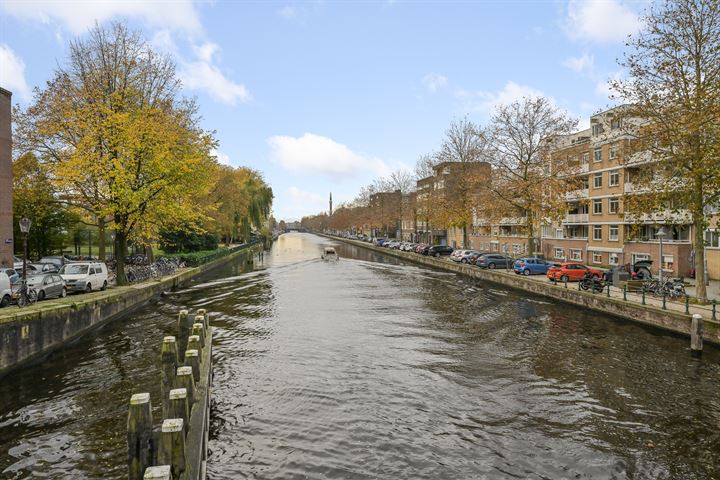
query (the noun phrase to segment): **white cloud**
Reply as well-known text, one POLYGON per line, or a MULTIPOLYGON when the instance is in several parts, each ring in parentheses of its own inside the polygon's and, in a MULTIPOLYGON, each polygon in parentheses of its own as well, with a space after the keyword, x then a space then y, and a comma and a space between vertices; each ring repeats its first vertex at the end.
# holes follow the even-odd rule
POLYGON ((564 23, 565 30, 571 38, 578 40, 584 40, 610 43, 624 41, 628 35, 637 32, 641 24, 639 16, 629 8, 620 0, 570 0, 568 4, 567 18, 564 23))
POLYGON ((288 195, 294 204, 301 204, 305 208, 311 205, 319 205, 323 206, 328 204, 329 198, 319 194, 312 192, 302 190, 294 186, 293 186, 288 189, 288 195))
POLYGON ((586 51, 582 56, 578 57, 571 57, 563 61, 563 65, 569 68, 577 73, 585 73, 589 75, 593 75, 595 67, 594 66, 594 56, 589 54, 586 51))
POLYGON ((19 95, 22 100, 29 100, 31 96, 31 90, 25 79, 25 65, 22 59, 16 55, 10 47, 5 44, 0 44, 0 87, 19 95))
POLYGON ((139 1, 119 0, 99 0, 62 2, 55 0, 8 0, 0 3, 0 7, 5 13, 20 19, 38 22, 49 25, 59 22, 72 32, 76 34, 84 33, 94 25, 96 21, 101 23, 107 20, 118 17, 132 17, 137 18, 154 27, 179 29, 186 31, 198 32, 202 29, 198 14, 193 0, 175 0, 171 2, 152 0, 139 1))
POLYGON ((496 92, 478 91, 474 92, 463 90, 456 91, 456 97, 462 101, 466 110, 479 112, 488 115, 498 106, 510 104, 525 97, 533 97, 544 96, 543 92, 532 87, 518 84, 510 80, 502 89, 496 92))
POLYGON ((226 154, 214 149, 211 151, 211 155, 215 156, 218 162, 218 163, 229 166, 233 166, 230 157, 226 154))
POLYGON ((292 6, 286 6, 279 10, 278 11, 278 15, 288 20, 292 20, 297 18, 298 16, 298 12, 296 8, 292 6))
POLYGON ((611 95, 615 95, 618 93, 611 88, 611 82, 619 80, 623 78, 623 72, 618 71, 611 74, 607 79, 601 80, 596 83, 595 93, 601 96, 606 99, 610 99, 611 95))
POLYGON ((422 81, 425 86, 429 92, 434 93, 447 85, 447 77, 434 73, 429 73, 423 77, 422 81))
POLYGON ((221 49, 217 44, 208 41, 201 44, 191 44, 190 49, 196 58, 190 59, 183 54, 187 49, 178 48, 169 30, 162 30, 155 33, 150 42, 157 50, 173 55, 176 59, 178 66, 177 73, 185 87, 189 89, 206 91, 212 98, 225 104, 233 106, 239 102, 244 103, 253 99, 245 85, 235 82, 227 77, 219 67, 216 58, 221 49))
POLYGON ((267 141, 270 147, 272 160, 277 162, 289 171, 298 171, 308 175, 319 174, 334 178, 350 177, 369 172, 376 175, 384 175, 390 170, 383 160, 354 152, 348 147, 329 138, 311 133, 306 133, 300 137, 282 136, 271 136, 267 141))

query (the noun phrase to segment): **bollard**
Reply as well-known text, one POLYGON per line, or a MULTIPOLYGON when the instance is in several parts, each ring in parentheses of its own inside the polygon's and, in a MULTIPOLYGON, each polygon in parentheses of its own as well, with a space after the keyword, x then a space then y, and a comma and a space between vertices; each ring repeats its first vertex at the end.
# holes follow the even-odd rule
POLYGON ((646 300, 645 293, 646 293, 644 289, 642 291, 642 305, 646 305, 646 300))
POLYGON ((200 381, 200 360, 199 355, 197 350, 192 350, 188 349, 185 353, 185 366, 188 366, 192 368, 193 377, 196 384, 200 381))
POLYGON ((554 275, 552 279, 554 285, 557 285, 557 277, 554 275))
POLYGON ((567 289, 568 287, 568 278, 566 277, 563 278, 565 288, 567 289))
POLYGON ((699 357, 702 355, 703 345, 703 340, 704 328, 702 316, 699 314, 693 314, 692 318, 691 329, 691 355, 694 357, 699 357))
POLYGON ((194 324, 201 324, 203 328, 203 332, 207 335, 206 322, 206 315, 196 315, 194 320, 194 324))
POLYGON ((582 290, 581 285, 582 287, 582 281, 581 279, 578 283, 578 291, 581 291, 582 290))
POLYGON ((202 346, 200 342, 200 337, 197 335, 191 335, 188 340, 188 350, 189 350, 193 349, 198 351, 198 355, 202 358, 202 346))
POLYGON ((685 295, 685 313, 688 314, 690 313, 689 308, 689 296, 687 295, 685 295))
POLYGON ((666 304, 666 294, 667 293, 663 292, 662 301, 662 309, 665 310, 667 309, 666 304))
POLYGON ((174 378, 178 364, 178 360, 177 343, 175 337, 171 336, 165 336, 161 348, 161 383, 162 407, 163 417, 167 417, 168 409, 169 405, 168 400, 168 395, 173 386, 174 378))
POLYGON ((713 321, 717 320, 716 315, 716 300, 713 299, 712 302, 712 319, 713 321))
POLYGON ((623 285, 623 300, 626 301, 627 301, 627 285, 623 285))
POLYGON ((160 436, 160 447, 158 453, 158 462, 162 464, 170 465, 172 474, 174 478, 179 478, 186 468, 185 453, 184 422, 182 418, 176 418, 172 419, 165 419, 162 424, 160 436))
POLYGON ((161 466, 154 466, 150 467, 146 470, 144 475, 143 480, 172 480, 171 466, 167 465, 163 465, 161 466))
POLYGON ((153 435, 152 428, 152 411, 149 393, 139 393, 131 396, 128 414, 127 423, 128 463, 128 478, 131 480, 140 480, 146 468, 152 464, 153 455, 152 442, 153 435))
POLYGON ((189 410, 187 394, 187 390, 184 388, 172 389, 169 394, 170 409, 168 416, 170 418, 182 418, 184 422, 184 427, 183 429, 186 437, 189 426, 189 410))
POLYGON ((188 407, 191 412, 195 399, 195 388, 192 367, 187 366, 177 367, 176 381, 175 388, 185 388, 187 393, 188 407))
POLYGON ((194 323, 192 327, 192 335, 196 335, 200 337, 199 338, 201 345, 205 346, 205 332, 202 323, 194 323))
POLYGON ((193 321, 189 318, 188 310, 180 310, 178 317, 178 354, 179 358, 184 358, 184 353, 187 348, 187 340, 190 334, 192 326, 193 321))
POLYGON ((609 299, 611 295, 610 288, 611 290, 611 286, 608 282, 607 287, 607 296, 609 299))

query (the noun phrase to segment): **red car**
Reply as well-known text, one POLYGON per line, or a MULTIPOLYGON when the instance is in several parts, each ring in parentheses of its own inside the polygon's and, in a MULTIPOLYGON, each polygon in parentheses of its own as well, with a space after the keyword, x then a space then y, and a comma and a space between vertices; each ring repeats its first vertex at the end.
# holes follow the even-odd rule
POLYGON ((554 266, 548 269, 547 274, 548 279, 564 282, 565 281, 579 281, 583 279, 588 272, 589 272, 592 277, 601 278, 603 274, 601 270, 594 268, 588 267, 582 264, 575 262, 563 262, 558 266, 554 266))

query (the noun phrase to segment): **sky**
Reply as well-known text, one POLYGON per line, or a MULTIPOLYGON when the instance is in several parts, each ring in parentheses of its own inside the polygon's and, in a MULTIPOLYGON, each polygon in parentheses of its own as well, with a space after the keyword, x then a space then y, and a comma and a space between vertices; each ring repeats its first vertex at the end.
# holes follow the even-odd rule
POLYGON ((215 153, 221 163, 258 169, 274 190, 273 216, 289 221, 326 210, 330 191, 335 204, 353 199, 361 187, 397 169, 412 169, 418 157, 438 149, 449 123, 464 117, 484 125, 496 106, 528 96, 545 95, 587 127, 590 115, 612 105, 606 81, 624 76, 619 64, 627 36, 638 31, 648 0, 584 0, 372 1, 86 0, 0 0, 0 86, 13 92, 13 102, 25 108, 32 100, 33 88, 41 88, 66 61, 69 41, 82 36, 97 22, 125 21, 158 50, 174 56, 184 95, 197 97, 205 129, 215 130, 219 145, 215 153))

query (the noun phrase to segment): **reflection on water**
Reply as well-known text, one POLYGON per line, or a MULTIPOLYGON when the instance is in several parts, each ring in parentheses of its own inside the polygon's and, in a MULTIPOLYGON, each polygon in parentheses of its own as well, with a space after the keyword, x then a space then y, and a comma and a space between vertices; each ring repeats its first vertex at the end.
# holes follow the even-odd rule
POLYGON ((342 478, 435 479, 506 478, 664 478, 703 479, 720 477, 720 400, 720 352, 710 347, 701 361, 690 359, 686 340, 489 284, 408 264, 349 245, 337 245, 340 262, 322 262, 320 252, 330 241, 304 233, 283 235, 255 271, 241 261, 216 272, 120 321, 6 380, 0 389, 0 470, 7 478, 24 478, 34 473, 54 478, 124 478, 124 425, 127 399, 132 391, 149 390, 158 406, 157 362, 159 339, 171 329, 178 308, 207 308, 217 314, 209 470, 212 479, 342 478))

